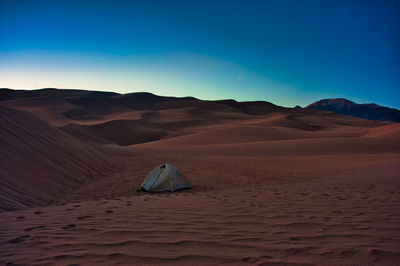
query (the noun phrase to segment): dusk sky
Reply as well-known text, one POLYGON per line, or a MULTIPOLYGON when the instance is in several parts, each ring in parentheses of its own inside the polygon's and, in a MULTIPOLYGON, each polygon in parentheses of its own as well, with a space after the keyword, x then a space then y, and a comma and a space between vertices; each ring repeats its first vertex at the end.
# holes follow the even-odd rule
POLYGON ((343 97, 360 103, 374 102, 386 106, 400 108, 400 1, 377 0, 373 1, 296 0, 212 1, 147 1, 98 1, 72 0, 66 1, 52 0, 46 1, 0 0, 0 88, 31 89, 49 87, 114 91, 122 93, 146 91, 165 96, 192 96, 202 99, 266 100, 282 106, 307 105, 319 99, 343 97))

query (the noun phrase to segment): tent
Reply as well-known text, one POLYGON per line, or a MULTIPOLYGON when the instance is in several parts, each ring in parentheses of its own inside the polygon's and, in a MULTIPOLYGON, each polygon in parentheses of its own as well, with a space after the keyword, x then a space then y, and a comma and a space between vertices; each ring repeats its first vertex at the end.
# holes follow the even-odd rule
POLYGON ((143 182, 141 186, 141 190, 149 192, 153 192, 174 191, 184 189, 191 188, 190 184, 182 173, 174 166, 170 164, 165 163, 158 166, 151 171, 147 176, 143 182))

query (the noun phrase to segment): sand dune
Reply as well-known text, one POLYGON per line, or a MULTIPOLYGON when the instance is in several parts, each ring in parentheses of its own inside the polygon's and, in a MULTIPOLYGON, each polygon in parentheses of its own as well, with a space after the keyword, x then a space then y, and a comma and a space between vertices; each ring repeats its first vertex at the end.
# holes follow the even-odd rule
POLYGON ((113 93, 48 89, 33 92, 6 90, 0 94, 0 104, 25 111, 13 110, 0 106, 0 205, 1 210, 24 209, 0 212, 0 264, 113 265, 119 264, 152 265, 196 265, 359 264, 399 265, 400 261, 400 236, 398 231, 400 192, 400 157, 399 124, 355 118, 317 110, 282 108, 266 102, 204 101, 189 97, 184 98, 162 97, 146 93, 120 95, 113 93), (155 166, 165 162, 173 163, 186 175, 194 189, 171 193, 146 194, 136 191, 147 174, 155 166))
MULTIPOLYGON (((238 124, 234 125, 228 125, 209 127, 200 129, 199 132, 189 132, 188 134, 181 136, 176 136, 155 141, 144 146, 160 147, 167 146, 171 147, 186 146, 206 146, 220 144, 231 144, 257 142, 264 142, 282 140, 299 140, 297 143, 301 142, 300 139, 336 138, 345 138, 358 137, 368 133, 368 129, 363 128, 341 127, 334 130, 310 131, 305 131, 300 129, 287 127, 265 126, 261 126, 253 124, 238 124)), ((312 142, 324 141, 322 140, 309 140, 312 142)))
POLYGON ((241 156, 256 157, 260 156, 264 157, 269 156, 297 156, 318 155, 341 154, 368 154, 391 153, 398 153, 400 149, 400 142, 389 139, 349 138, 321 138, 305 139, 283 140, 255 142, 232 144, 199 145, 195 137, 188 147, 186 144, 180 146, 176 138, 171 138, 164 141, 160 141, 140 144, 131 148, 139 149, 149 154, 153 153, 164 154, 173 153, 189 155, 193 153, 193 155, 228 156, 241 156), (171 143, 172 139, 176 141, 171 143))
POLYGON ((307 116, 303 114, 296 116, 274 112, 263 118, 242 114, 234 117, 235 112, 217 112, 193 116, 187 108, 143 112, 140 119, 130 120, 119 120, 120 115, 116 115, 115 119, 102 123, 78 124, 69 124, 60 128, 73 136, 85 141, 103 143, 114 143, 120 145, 129 145, 153 141, 162 140, 151 145, 163 145, 176 146, 201 144, 205 145, 239 143, 263 141, 316 138, 357 137, 367 134, 372 128, 381 126, 382 122, 362 123, 362 126, 348 124, 344 125, 342 121, 336 122, 323 116, 307 116), (116 131, 117 126, 120 130, 116 131))
POLYGON ((242 103, 231 100, 217 101, 203 101, 189 97, 184 98, 162 97, 147 93, 136 93, 120 95, 114 93, 67 90, 44 89, 33 93, 29 91, 5 91, 1 101, 3 105, 30 112, 39 118, 61 128, 66 132, 81 140, 99 143, 114 143, 120 145, 127 145, 190 134, 201 134, 196 138, 204 143, 216 144, 285 139, 329 137, 341 137, 360 136, 369 132, 369 128, 385 125, 382 122, 353 118, 316 110, 282 108, 266 102, 246 102, 242 103), (117 126, 122 129, 117 132, 113 129, 117 126), (225 139, 224 135, 230 138, 225 139))
POLYGON ((142 120, 115 120, 104 123, 93 125, 70 125, 62 127, 62 129, 77 138, 85 141, 90 142, 96 138, 120 145, 131 145, 131 144, 147 142, 159 139, 167 134, 165 131, 155 125, 142 120))
POLYGON ((373 137, 388 138, 392 138, 399 139, 400 137, 400 124, 398 123, 394 123, 396 124, 391 124, 378 127, 372 129, 367 133, 364 135, 362 136, 367 137, 373 137))
POLYGON ((108 157, 84 144, 79 142, 68 135, 46 123, 37 119, 30 114, 0 106, 0 141, 1 145, 0 154, 0 210, 9 210, 23 208, 30 206, 41 206, 46 205, 51 201, 85 181, 102 176, 112 170, 114 165, 108 157))

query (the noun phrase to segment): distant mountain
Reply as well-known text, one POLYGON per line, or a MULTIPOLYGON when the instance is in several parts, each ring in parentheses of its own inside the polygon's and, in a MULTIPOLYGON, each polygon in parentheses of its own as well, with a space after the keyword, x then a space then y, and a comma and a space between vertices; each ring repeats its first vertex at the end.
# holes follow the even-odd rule
POLYGON ((368 104, 358 104, 348 100, 341 98, 337 98, 335 99, 324 99, 313 103, 307 106, 308 109, 313 109, 329 111, 344 115, 374 120, 400 122, 400 111, 396 109, 380 106, 376 104, 372 103, 368 104))

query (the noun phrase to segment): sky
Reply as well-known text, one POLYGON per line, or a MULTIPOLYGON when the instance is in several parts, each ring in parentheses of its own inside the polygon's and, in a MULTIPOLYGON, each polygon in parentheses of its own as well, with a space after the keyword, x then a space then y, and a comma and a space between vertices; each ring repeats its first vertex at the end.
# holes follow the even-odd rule
POLYGON ((146 91, 165 96, 192 96, 202 99, 234 99, 240 101, 262 100, 289 107, 297 105, 305 106, 322 98, 345 98, 360 103, 374 103, 400 109, 400 1, 378 0, 331 0, 327 1, 315 0, 211 0, 161 0, 124 1, 120 0, 0 0, 0 88, 35 89, 48 87, 112 91, 123 93, 146 91))

